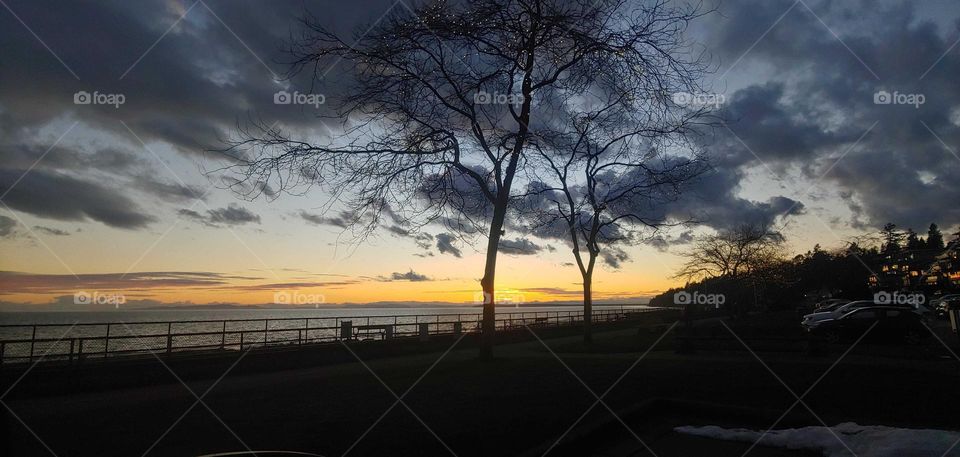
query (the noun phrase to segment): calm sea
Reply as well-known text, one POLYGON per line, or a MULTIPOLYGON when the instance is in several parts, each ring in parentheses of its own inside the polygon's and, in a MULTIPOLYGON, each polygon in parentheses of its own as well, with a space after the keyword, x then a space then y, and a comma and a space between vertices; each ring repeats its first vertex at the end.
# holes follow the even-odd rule
MULTIPOLYGON (((357 317, 453 314, 481 314, 481 308, 470 306, 453 306, 449 307, 402 307, 380 308, 355 307, 347 308, 291 309, 185 309, 151 310, 88 311, 76 312, 65 311, 45 312, 10 312, 0 313, 0 325, 64 324, 83 323, 192 321, 199 320, 275 319, 291 318, 295 319, 316 318, 324 319, 350 317, 357 317)), ((528 306, 517 307, 511 306, 498 306, 497 314, 547 312, 579 312, 583 308, 578 306, 544 306, 540 307, 528 306)), ((594 309, 620 309, 621 306, 594 305, 594 309)), ((623 309, 644 309, 645 305, 627 305, 623 309)))

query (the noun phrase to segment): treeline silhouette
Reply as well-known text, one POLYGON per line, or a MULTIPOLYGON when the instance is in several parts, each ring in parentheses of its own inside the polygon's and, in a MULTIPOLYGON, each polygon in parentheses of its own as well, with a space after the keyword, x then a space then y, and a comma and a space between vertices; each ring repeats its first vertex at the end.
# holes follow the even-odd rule
MULTIPOLYGON (((886 224, 879 233, 866 235, 846 243, 845 247, 827 251, 818 244, 805 253, 790 258, 781 256, 773 261, 767 259, 759 266, 746 273, 733 274, 728 272, 688 282, 685 286, 671 289, 651 299, 650 306, 683 306, 676 303, 674 294, 681 292, 708 294, 724 294, 725 300, 723 307, 728 313, 735 314, 751 310, 793 309, 799 304, 822 298, 867 299, 881 287, 871 281, 871 276, 885 272, 884 265, 897 262, 899 256, 915 252, 924 252, 928 259, 945 252, 944 236, 936 224, 931 224, 925 237, 919 235, 911 229, 900 230, 893 224, 886 224)), ((960 236, 960 232, 953 235, 952 245, 958 244, 960 236)), ((688 253, 687 256, 701 259, 706 256, 688 253)), ((715 245, 707 245, 715 250, 715 245)))

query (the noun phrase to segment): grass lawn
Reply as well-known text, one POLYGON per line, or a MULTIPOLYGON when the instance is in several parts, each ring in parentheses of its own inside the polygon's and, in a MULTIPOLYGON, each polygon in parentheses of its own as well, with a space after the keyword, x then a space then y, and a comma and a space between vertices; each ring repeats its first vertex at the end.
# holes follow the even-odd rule
MULTIPOLYGON (((694 455, 708 447, 713 455, 742 455, 744 445, 675 436, 669 431, 673 425, 716 425, 767 428, 768 421, 726 412, 725 407, 769 412, 775 418, 788 407, 814 383, 827 371, 831 370, 804 398, 804 403, 830 426, 841 422, 959 429, 956 388, 960 383, 960 362, 950 359, 906 359, 853 353, 834 366, 840 353, 814 357, 799 354, 759 353, 762 362, 746 351, 701 351, 687 355, 675 354, 671 335, 639 361, 664 327, 599 332, 595 349, 586 352, 576 336, 544 341, 562 361, 537 341, 500 346, 497 360, 484 363, 475 359, 475 350, 453 350, 430 370, 439 353, 267 373, 226 376, 193 408, 196 398, 172 376, 165 385, 56 397, 11 399, 6 403, 37 434, 35 438, 11 413, 5 417, 3 446, 11 447, 5 455, 49 455, 41 441, 58 455, 183 455, 254 449, 294 450, 326 455, 444 455, 470 456, 525 455, 552 444, 595 403, 594 391, 598 396, 619 380, 604 400, 641 438, 661 448, 657 455, 694 455), (635 407, 656 398, 715 406, 705 409, 668 407, 645 413, 635 407), (394 394, 404 397, 404 404, 396 404, 394 394)), ((566 444, 574 444, 600 430, 622 427, 605 408, 594 408, 568 436, 566 444)), ((801 405, 787 418, 790 424, 821 425, 815 416, 801 405)), ((596 444, 608 447, 635 441, 624 428, 596 444)), ((196 395, 203 395, 214 380, 189 383, 196 395)), ((755 455, 789 455, 758 448, 755 455)), ((569 452, 561 445, 552 456, 569 452)))

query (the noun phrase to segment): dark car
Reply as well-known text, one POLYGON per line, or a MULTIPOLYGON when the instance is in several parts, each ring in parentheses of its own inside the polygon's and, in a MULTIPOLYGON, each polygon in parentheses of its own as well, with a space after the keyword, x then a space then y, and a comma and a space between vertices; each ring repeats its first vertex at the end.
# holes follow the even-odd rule
POLYGON ((938 318, 946 319, 948 307, 951 303, 955 306, 960 303, 960 294, 950 294, 931 301, 930 304, 938 318))
POLYGON ((828 343, 835 343, 843 341, 854 341, 861 337, 869 329, 873 327, 865 338, 874 341, 894 342, 910 344, 918 344, 924 339, 929 336, 929 332, 922 322, 921 317, 907 307, 877 306, 855 309, 837 318, 819 322, 816 326, 808 327, 808 332, 814 335, 822 336, 828 343))
POLYGON ((845 304, 850 303, 850 300, 842 299, 829 299, 820 302, 816 304, 814 308, 814 312, 819 312, 832 311, 841 306, 845 304))

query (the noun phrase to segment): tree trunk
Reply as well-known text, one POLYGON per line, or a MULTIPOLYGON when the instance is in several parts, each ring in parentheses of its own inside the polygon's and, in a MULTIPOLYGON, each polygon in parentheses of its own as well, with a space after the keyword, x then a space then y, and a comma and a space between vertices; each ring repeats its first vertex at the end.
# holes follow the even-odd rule
POLYGON ((588 347, 592 345, 593 341, 592 334, 592 274, 583 274, 583 300, 584 304, 583 323, 583 331, 584 345, 588 347))
POLYGON ((489 233, 485 264, 484 275, 481 281, 484 300, 482 314, 480 358, 486 360, 492 359, 495 342, 496 323, 495 296, 495 278, 498 247, 506 212, 506 204, 500 205, 499 201, 494 210, 489 233))

